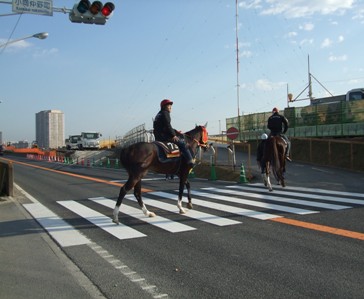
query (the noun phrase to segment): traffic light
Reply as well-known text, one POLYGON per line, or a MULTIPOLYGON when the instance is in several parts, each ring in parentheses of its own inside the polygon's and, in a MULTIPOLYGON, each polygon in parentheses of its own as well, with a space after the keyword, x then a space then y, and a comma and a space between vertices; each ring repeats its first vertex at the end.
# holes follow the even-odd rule
POLYGON ((110 2, 106 2, 104 6, 101 1, 95 1, 91 3, 89 0, 82 0, 78 2, 80 3, 76 3, 73 8, 69 14, 70 21, 75 23, 96 24, 100 25, 104 25, 108 19, 112 16, 113 10, 115 9, 115 5, 110 2))

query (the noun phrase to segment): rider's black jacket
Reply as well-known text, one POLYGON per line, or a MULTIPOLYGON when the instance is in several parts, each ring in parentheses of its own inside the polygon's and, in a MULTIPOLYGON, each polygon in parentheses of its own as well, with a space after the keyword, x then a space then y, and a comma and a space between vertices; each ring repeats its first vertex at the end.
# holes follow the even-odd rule
POLYGON ((177 135, 176 130, 172 128, 171 123, 171 121, 170 112, 162 109, 158 113, 155 118, 153 125, 155 140, 158 141, 172 141, 172 138, 177 135))
POLYGON ((287 118, 277 112, 268 118, 268 129, 270 129, 272 135, 275 135, 283 133, 284 134, 287 132, 288 128, 288 122, 287 118))

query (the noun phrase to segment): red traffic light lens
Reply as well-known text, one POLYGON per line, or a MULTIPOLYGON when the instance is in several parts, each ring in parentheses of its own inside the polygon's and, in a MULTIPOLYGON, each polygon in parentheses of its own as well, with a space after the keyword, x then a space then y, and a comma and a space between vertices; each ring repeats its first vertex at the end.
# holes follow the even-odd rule
POLYGON ((89 9, 92 14, 95 15, 99 13, 101 11, 102 7, 102 3, 99 1, 94 1, 90 7, 90 9, 89 9))
POLYGON ((88 11, 90 6, 90 1, 86 0, 81 0, 78 5, 77 8, 78 12, 82 14, 88 11))
POLYGON ((109 2, 107 2, 104 6, 101 11, 104 16, 106 17, 110 15, 113 11, 115 9, 115 5, 113 3, 109 2))

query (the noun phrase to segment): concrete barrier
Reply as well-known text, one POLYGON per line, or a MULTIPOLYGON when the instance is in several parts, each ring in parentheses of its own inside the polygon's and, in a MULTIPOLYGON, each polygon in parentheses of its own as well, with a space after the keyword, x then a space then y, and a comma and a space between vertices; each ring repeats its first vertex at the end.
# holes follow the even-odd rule
POLYGON ((0 196, 6 195, 7 196, 13 196, 13 185, 14 179, 13 170, 13 166, 12 162, 10 162, 0 159, 0 196))

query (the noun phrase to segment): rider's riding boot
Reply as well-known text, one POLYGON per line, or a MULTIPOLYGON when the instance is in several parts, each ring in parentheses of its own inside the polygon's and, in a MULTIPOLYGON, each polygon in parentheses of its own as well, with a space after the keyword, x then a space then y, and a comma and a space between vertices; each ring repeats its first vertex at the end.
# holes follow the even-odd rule
POLYGON ((286 155, 286 160, 290 162, 292 162, 292 159, 288 156, 290 155, 286 155))
POLYGON ((195 166, 194 160, 189 149, 186 148, 182 150, 182 154, 186 160, 187 161, 187 165, 192 168, 195 166))

